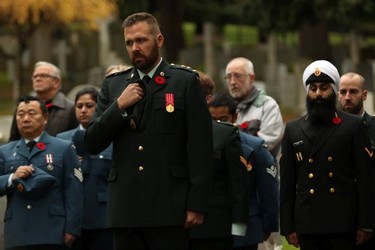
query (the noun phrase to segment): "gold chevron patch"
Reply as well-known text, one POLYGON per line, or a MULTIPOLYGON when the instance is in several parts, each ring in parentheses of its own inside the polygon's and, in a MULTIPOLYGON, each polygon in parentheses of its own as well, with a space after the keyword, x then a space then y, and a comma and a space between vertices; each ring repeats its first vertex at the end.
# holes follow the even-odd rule
POLYGON ((366 147, 365 146, 365 150, 370 157, 371 159, 373 155, 373 153, 372 149, 371 151, 366 147))

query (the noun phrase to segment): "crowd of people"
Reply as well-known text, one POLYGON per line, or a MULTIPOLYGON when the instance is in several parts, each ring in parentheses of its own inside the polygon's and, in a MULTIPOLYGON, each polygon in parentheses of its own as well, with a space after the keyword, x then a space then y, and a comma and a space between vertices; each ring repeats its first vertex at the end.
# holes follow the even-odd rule
POLYGON ((173 249, 206 250, 277 250, 282 248, 281 237, 285 236, 288 243, 303 250, 328 250, 375 249, 373 234, 375 227, 375 165, 373 152, 375 148, 375 118, 364 110, 363 103, 367 97, 364 77, 351 71, 340 76, 336 66, 325 60, 317 60, 308 65, 303 73, 302 82, 306 90, 306 115, 284 124, 279 106, 273 98, 254 85, 255 75, 253 63, 248 58, 236 57, 229 61, 225 69, 225 78, 229 93, 214 92, 215 83, 208 75, 185 66, 170 64, 161 56, 164 39, 157 20, 150 14, 143 12, 130 15, 122 22, 126 49, 133 66, 119 65, 108 68, 99 93, 95 88, 85 87, 77 93, 73 102, 60 91, 62 82, 59 68, 49 62, 36 62, 31 79, 35 96, 20 97, 14 116, 9 143, 0 147, 0 195, 8 197, 4 221, 4 245, 6 250, 37 250, 64 249, 87 250, 158 250, 173 249))

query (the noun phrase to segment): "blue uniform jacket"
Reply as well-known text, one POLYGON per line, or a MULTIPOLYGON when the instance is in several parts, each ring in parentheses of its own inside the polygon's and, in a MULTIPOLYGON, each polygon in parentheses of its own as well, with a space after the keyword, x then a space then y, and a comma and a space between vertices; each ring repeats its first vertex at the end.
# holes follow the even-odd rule
MULTIPOLYGON (((107 202, 108 198, 108 178, 112 161, 112 144, 106 149, 97 155, 93 155, 88 153, 84 155, 82 160, 83 182, 83 193, 84 197, 83 216, 83 224, 82 228, 87 229, 104 229, 106 225, 107 202)), ((75 132, 79 130, 79 127, 59 134, 56 136, 68 140, 72 140, 75 132)))
POLYGON ((64 241, 64 233, 68 233, 79 236, 82 222, 82 187, 79 179, 81 176, 77 155, 71 143, 51 136, 44 132, 41 136, 37 144, 30 153, 24 139, 11 142, 0 147, 0 196, 7 195, 7 206, 4 218, 4 245, 5 249, 13 247, 44 244, 58 244, 62 245, 64 241), (30 200, 23 196, 14 186, 8 187, 8 180, 11 175, 19 166, 33 164, 34 168, 39 168, 54 176, 57 180, 45 196, 37 200, 30 200))
POLYGON ((265 142, 258 137, 247 134, 243 132, 240 132, 240 136, 242 141, 242 146, 244 154, 247 158, 248 162, 248 175, 250 188, 249 197, 250 202, 248 223, 247 227, 246 236, 234 236, 234 245, 235 247, 256 245, 264 240, 264 232, 274 232, 278 231, 278 193, 277 170, 275 166, 273 157, 265 146, 265 142))

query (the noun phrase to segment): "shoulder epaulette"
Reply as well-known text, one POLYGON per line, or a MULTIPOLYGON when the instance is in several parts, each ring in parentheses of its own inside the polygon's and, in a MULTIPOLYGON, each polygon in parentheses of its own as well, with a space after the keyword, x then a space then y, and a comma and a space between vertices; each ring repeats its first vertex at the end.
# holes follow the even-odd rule
POLYGON ((132 67, 130 67, 125 70, 116 72, 106 75, 106 77, 111 77, 117 75, 118 75, 129 72, 130 71, 134 68, 132 67))
POLYGON ((196 72, 195 70, 188 66, 184 65, 174 64, 172 63, 170 64, 171 68, 172 68, 185 70, 191 72, 196 72))

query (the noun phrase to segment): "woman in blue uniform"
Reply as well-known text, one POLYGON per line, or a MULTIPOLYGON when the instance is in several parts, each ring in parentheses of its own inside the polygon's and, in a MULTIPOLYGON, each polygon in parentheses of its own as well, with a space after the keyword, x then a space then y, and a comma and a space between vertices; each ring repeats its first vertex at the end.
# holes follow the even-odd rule
POLYGON ((107 180, 110 169, 112 158, 112 145, 97 155, 92 155, 87 152, 84 145, 84 132, 90 121, 96 107, 98 91, 92 87, 86 87, 78 92, 75 99, 75 114, 80 124, 77 128, 58 134, 57 137, 73 141, 82 164, 84 199, 84 217, 82 227, 81 237, 74 242, 73 249, 88 250, 113 250, 113 242, 112 235, 106 227, 107 193, 107 180))

